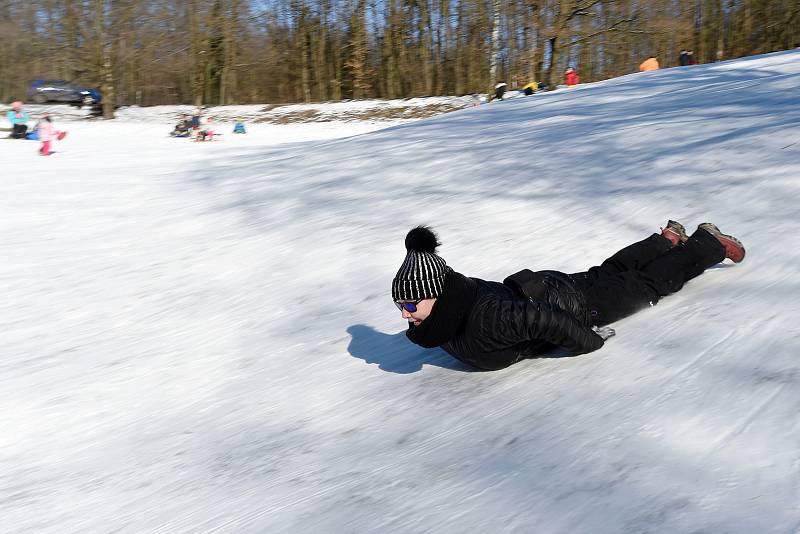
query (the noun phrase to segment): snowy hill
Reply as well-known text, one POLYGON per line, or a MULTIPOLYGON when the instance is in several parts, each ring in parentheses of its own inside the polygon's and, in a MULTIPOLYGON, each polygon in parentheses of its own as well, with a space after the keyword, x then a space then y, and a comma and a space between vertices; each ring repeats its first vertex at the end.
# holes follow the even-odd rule
POLYGON ((800 301, 796 279, 800 184, 800 50, 728 62, 650 72, 464 110, 406 124, 255 124, 248 135, 205 144, 167 138, 163 126, 131 121, 66 123, 70 133, 51 158, 38 158, 33 141, 1 141, 4 176, 0 183, 0 253, 0 324, 0 532, 228 532, 453 532, 619 533, 626 532, 797 533, 800 529, 800 301), (497 280, 521 268, 581 271, 657 229, 672 217, 690 227, 709 220, 741 238, 749 253, 742 265, 719 264, 658 305, 614 325, 618 335, 597 352, 577 357, 528 360, 497 373, 472 372, 439 350, 423 350, 407 341, 401 316, 390 300, 390 282, 404 256, 403 238, 410 227, 426 222, 440 233, 442 258, 465 275, 497 280))

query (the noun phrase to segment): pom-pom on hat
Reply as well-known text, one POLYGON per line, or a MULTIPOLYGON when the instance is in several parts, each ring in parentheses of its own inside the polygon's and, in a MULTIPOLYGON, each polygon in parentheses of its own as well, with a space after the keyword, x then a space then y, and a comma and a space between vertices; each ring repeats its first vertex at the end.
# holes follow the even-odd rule
POLYGON ((405 243, 407 254, 405 259, 392 282, 392 296, 394 300, 414 301, 437 297, 442 293, 444 280, 448 268, 444 260, 434 252, 440 244, 437 237, 429 227, 420 226, 411 230, 406 236, 405 243))

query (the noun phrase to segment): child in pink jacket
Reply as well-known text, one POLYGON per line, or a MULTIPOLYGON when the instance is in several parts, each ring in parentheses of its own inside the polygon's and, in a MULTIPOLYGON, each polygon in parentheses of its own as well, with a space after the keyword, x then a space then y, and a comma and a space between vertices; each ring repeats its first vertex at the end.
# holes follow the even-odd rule
POLYGON ((45 112, 41 117, 37 125, 37 132, 39 139, 42 143, 39 153, 44 156, 49 156, 50 154, 51 144, 54 139, 63 139, 65 132, 61 132, 57 131, 52 123, 51 117, 45 112))

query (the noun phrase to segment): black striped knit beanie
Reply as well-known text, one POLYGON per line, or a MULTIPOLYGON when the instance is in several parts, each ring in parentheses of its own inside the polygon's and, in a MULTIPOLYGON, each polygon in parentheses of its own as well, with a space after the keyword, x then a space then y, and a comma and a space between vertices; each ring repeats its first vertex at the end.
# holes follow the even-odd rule
POLYGON ((407 254, 405 259, 392 282, 392 296, 395 301, 415 301, 437 297, 442 293, 445 276, 448 268, 444 260, 435 253, 436 247, 440 245, 436 235, 428 227, 420 226, 411 230, 406 236, 405 243, 407 254))

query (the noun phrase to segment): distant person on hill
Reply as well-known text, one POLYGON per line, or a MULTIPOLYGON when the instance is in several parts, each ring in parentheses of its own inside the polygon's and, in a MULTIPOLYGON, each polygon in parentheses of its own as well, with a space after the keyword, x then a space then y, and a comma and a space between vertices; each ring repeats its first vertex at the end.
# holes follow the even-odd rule
POLYGON ((191 136, 196 139, 197 135, 199 132, 202 120, 202 109, 198 105, 193 112, 190 118, 191 136))
POLYGON ((170 136, 175 137, 180 137, 182 138, 190 136, 192 127, 192 121, 191 117, 186 117, 178 122, 175 126, 172 132, 170 132, 170 136))
POLYGON ((213 139, 215 134, 213 128, 213 117, 209 116, 201 120, 200 128, 197 133, 195 140, 198 141, 213 141, 213 139))
POLYGON ((645 61, 640 64, 639 69, 641 72, 657 70, 661 67, 660 66, 656 57, 654 56, 649 56, 645 61))
POLYGON ((539 83, 534 81, 527 84, 521 88, 521 89, 526 96, 529 96, 533 94, 539 89, 539 83))
POLYGON ((567 86, 573 86, 579 84, 579 77, 577 73, 574 69, 570 67, 570 68, 566 69, 565 74, 565 82, 567 86))
POLYGON ((616 332, 606 325, 655 304, 663 297, 680 290, 685 283, 726 258, 738 263, 745 257, 744 247, 736 238, 722 233, 714 224, 704 223, 689 237, 680 223, 669 221, 665 229, 619 251, 600 265, 583 272, 572 274, 549 270, 536 272, 525 269, 506 278, 502 283, 467 277, 453 270, 436 252, 440 241, 428 227, 413 228, 405 238, 407 254, 392 282, 392 298, 408 325, 407 336, 413 343, 426 348, 440 347, 459 360, 477 368, 487 370, 501 369, 525 359, 542 355, 558 346, 576 355, 599 349, 616 332))
POLYGON ((503 100, 503 97, 506 91, 507 85, 506 83, 501 81, 502 82, 497 83, 495 87, 495 99, 499 100, 503 100))
POLYGON ((28 114, 23 109, 23 105, 21 101, 14 101, 11 105, 11 109, 7 113, 7 120, 11 123, 12 129, 10 137, 14 139, 25 139, 27 134, 29 118, 28 114))
POLYGON ((689 65, 689 53, 687 50, 683 49, 680 53, 679 58, 679 65, 681 66, 685 66, 689 65))

